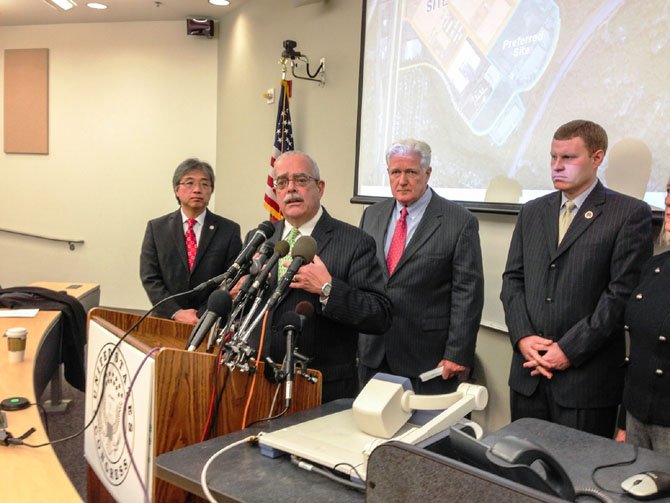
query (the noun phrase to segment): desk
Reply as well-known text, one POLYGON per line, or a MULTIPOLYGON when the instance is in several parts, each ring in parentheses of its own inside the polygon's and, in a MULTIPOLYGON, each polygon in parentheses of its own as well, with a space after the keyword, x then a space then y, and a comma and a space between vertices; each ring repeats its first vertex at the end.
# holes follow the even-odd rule
MULTIPOLYGON (((364 494, 346 488, 319 475, 308 473, 296 467, 285 457, 272 460, 261 455, 258 447, 245 444, 234 448, 218 457, 212 464, 208 472, 209 489, 218 501, 285 501, 308 502, 319 501, 356 502, 364 500, 364 494)), ((494 494, 497 501, 557 501, 554 497, 502 480, 512 490, 506 490, 479 477, 458 478, 446 467, 427 465, 432 460, 446 459, 435 453, 407 445, 407 452, 399 454, 405 460, 395 465, 388 463, 383 464, 383 478, 374 473, 377 488, 369 496, 371 501, 406 500, 399 495, 405 494, 408 499, 420 501, 446 501, 445 494, 459 494, 459 501, 488 501, 494 494)), ((503 436, 510 435, 528 439, 543 447, 561 463, 577 489, 595 486, 591 478, 591 471, 597 466, 632 459, 634 447, 562 426, 534 419, 522 419, 484 437, 483 442, 491 445, 503 436)), ((155 476, 203 497, 200 485, 200 474, 205 463, 212 455, 225 446, 261 431, 270 431, 340 411, 351 406, 352 400, 339 400, 278 420, 271 424, 254 427, 157 456, 155 466, 155 476)), ((637 501, 621 493, 620 482, 633 474, 649 470, 670 471, 670 457, 645 449, 638 449, 637 461, 631 465, 601 469, 596 474, 596 479, 613 501, 637 501)), ((670 498, 662 498, 654 502, 669 502, 670 498)))
MULTIPOLYGON (((526 418, 518 420, 485 437, 482 441, 490 445, 503 436, 511 435, 527 439, 545 448, 562 465, 576 489, 595 486, 591 476, 592 470, 601 465, 627 461, 633 459, 634 449, 632 445, 619 443, 615 441, 544 421, 526 418)), ((615 501, 636 501, 632 497, 621 495, 620 483, 628 477, 638 473, 650 470, 670 472, 670 457, 639 447, 636 462, 628 465, 600 469, 594 476, 602 487, 611 491, 606 494, 615 501)), ((670 502, 670 497, 654 500, 654 502, 670 502)))
MULTIPOLYGON (((0 447, 0 484, 3 501, 60 501, 64 502, 81 501, 76 490, 65 473, 51 446, 34 449, 23 446, 0 447)), ((7 343, 2 337, 0 347, 0 399, 12 396, 26 396, 33 404, 36 400, 33 378, 33 368, 37 351, 42 339, 57 322, 59 317, 59 312, 40 311, 35 318, 0 318, 0 333, 13 326, 22 326, 28 329, 28 334, 25 360, 20 363, 8 364, 7 343)), ((15 436, 19 436, 32 427, 37 430, 26 441, 32 444, 42 443, 48 441, 37 407, 33 406, 21 411, 6 412, 8 429, 15 436)))
MULTIPOLYGON (((218 501, 240 501, 251 502, 284 501, 311 503, 316 502, 362 502, 365 498, 363 493, 345 487, 318 474, 308 473, 294 465, 287 458, 271 459, 261 455, 259 447, 243 443, 218 457, 210 466, 208 473, 209 489, 218 501)), ((271 431, 337 412, 351 407, 352 399, 342 399, 277 420, 259 424, 243 430, 160 455, 156 458, 155 473, 157 477, 197 495, 205 497, 200 485, 200 477, 203 466, 212 455, 225 446, 261 431, 271 431)))
POLYGON ((100 295, 100 288, 98 284, 92 283, 53 282, 33 282, 28 286, 40 287, 56 291, 63 291, 79 300, 87 313, 90 309, 99 305, 100 295))

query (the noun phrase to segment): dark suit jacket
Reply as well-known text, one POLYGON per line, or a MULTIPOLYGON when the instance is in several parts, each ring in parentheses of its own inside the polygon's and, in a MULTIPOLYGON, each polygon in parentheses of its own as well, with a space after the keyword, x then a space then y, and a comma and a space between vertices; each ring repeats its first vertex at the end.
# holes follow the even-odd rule
POLYGON ((561 244, 557 247, 558 225, 561 200, 559 191, 529 202, 522 208, 512 237, 501 294, 509 333, 514 349, 509 380, 510 388, 528 397, 536 390, 540 377, 530 377, 530 371, 522 367, 524 359, 518 349, 517 342, 525 336, 536 334, 556 341, 572 364, 565 371, 555 371, 550 383, 555 402, 564 407, 587 408, 612 406, 620 403, 623 383, 624 343, 623 316, 626 303, 638 279, 642 265, 652 255, 651 212, 646 202, 608 190, 599 181, 574 218, 561 244))
POLYGON ((383 337, 361 335, 359 346, 359 357, 362 364, 371 368, 378 368, 385 355, 393 374, 416 378, 420 373, 436 367, 440 360, 446 359, 462 365, 472 367, 483 302, 483 274, 477 219, 466 209, 433 193, 425 212, 392 275, 389 278, 384 251, 385 233, 396 202, 393 198, 366 208, 360 226, 376 240, 377 261, 383 270, 386 292, 393 302, 394 314, 392 325, 383 337))
POLYGON ((624 388, 623 403, 629 413, 643 423, 670 427, 670 308, 670 252, 665 252, 650 259, 644 267, 640 283, 635 290, 628 303, 625 316, 630 333, 630 354, 624 388))
MULTIPOLYGON (((332 290, 325 308, 319 301, 319 295, 296 289, 290 289, 280 300, 268 320, 269 331, 266 337, 264 354, 269 354, 275 362, 281 363, 284 359, 286 340, 280 324, 283 313, 295 310, 297 304, 305 300, 311 303, 315 310, 314 314, 307 322, 297 343, 300 353, 313 358, 308 366, 323 372, 323 403, 339 398, 353 398, 358 393, 358 381, 356 367, 356 351, 359 331, 364 330, 373 333, 384 333, 391 321, 391 303, 383 292, 382 272, 375 258, 375 246, 372 238, 358 228, 332 218, 325 210, 311 234, 317 243, 317 254, 325 264, 332 277, 332 290)), ((283 231, 284 221, 275 222, 276 230, 272 241, 280 240, 283 231)), ((270 292, 276 287, 276 267, 270 286, 270 292)))
MULTIPOLYGON (((225 272, 232 263, 241 249, 240 228, 237 223, 217 215, 207 210, 198 248, 193 271, 189 270, 181 212, 177 211, 152 220, 148 222, 142 246, 140 261, 140 276, 145 290, 153 305, 171 295, 187 291, 203 282, 225 272)), ((195 294, 171 300, 162 305, 153 313, 157 316, 170 318, 177 310, 191 308, 200 309, 206 306, 207 299, 214 287, 195 294)))

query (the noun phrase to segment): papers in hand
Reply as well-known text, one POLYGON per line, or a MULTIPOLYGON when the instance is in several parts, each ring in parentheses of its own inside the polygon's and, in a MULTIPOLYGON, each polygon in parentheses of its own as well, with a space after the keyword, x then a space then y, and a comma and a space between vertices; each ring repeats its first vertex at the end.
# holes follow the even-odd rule
POLYGON ((439 366, 434 369, 425 372, 421 374, 420 375, 419 377, 423 383, 429 380, 442 375, 442 368, 443 367, 439 366))

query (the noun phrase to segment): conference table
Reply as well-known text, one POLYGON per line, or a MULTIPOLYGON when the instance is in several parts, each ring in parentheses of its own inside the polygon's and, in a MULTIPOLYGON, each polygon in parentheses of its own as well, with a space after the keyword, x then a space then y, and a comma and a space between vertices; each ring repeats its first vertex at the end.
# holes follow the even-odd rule
MULTIPOLYGON (((8 328, 20 326, 28 330, 24 362, 9 364, 7 342, 4 337, 0 341, 0 400, 18 396, 27 398, 32 405, 24 410, 5 412, 7 423, 6 429, 16 438, 31 428, 35 428, 35 432, 25 439, 26 443, 37 445, 50 441, 35 403, 37 399, 34 380, 36 359, 45 340, 52 332, 61 315, 59 311, 39 311, 35 317, 0 317, 0 333, 4 334, 8 328)), ((4 446, 0 445, 0 484, 2 501, 55 501, 64 502, 81 501, 80 496, 63 469, 52 447, 48 446, 37 448, 16 445, 4 446)), ((86 300, 99 295, 99 285, 93 284, 51 283, 42 282, 31 285, 67 292, 77 298, 86 300)), ((0 309, 4 313, 10 310, 0 309)))

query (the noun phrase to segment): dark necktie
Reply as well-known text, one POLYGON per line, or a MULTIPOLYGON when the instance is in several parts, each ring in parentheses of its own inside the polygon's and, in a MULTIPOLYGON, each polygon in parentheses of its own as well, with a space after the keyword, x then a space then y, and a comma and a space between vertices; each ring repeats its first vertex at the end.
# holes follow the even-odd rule
POLYGON ((389 274, 392 274, 400 259, 405 248, 407 233, 407 223, 406 219, 407 215, 407 207, 402 207, 401 214, 397 222, 388 252, 386 261, 389 274))
POLYGON ((193 228, 196 222, 195 218, 188 218, 188 227, 185 235, 187 252, 189 267, 192 271, 195 260, 197 252, 197 243, 195 233, 193 228))

